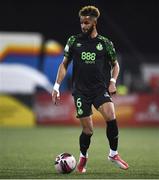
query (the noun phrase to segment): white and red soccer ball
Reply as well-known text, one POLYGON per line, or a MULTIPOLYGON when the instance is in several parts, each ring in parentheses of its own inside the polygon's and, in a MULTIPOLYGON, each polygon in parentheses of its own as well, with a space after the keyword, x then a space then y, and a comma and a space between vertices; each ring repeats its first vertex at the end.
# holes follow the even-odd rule
POLYGON ((55 160, 55 169, 57 173, 68 174, 66 173, 71 173, 76 167, 76 160, 74 156, 68 153, 62 153, 58 155, 55 160))

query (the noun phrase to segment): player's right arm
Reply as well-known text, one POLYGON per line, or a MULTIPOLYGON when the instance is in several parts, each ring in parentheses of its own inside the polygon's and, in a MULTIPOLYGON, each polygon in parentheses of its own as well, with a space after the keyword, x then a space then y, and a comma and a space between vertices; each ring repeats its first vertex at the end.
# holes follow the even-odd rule
POLYGON ((55 84, 54 85, 52 93, 52 100, 55 105, 57 102, 58 99, 59 101, 60 97, 59 88, 62 81, 66 75, 68 66, 70 61, 69 61, 67 57, 64 56, 62 63, 59 65, 58 71, 55 84))
POLYGON ((59 88, 62 81, 66 75, 68 66, 72 59, 72 50, 73 52, 72 48, 76 38, 74 37, 76 36, 71 36, 68 40, 66 45, 64 49, 64 56, 63 60, 58 69, 58 71, 55 84, 54 85, 52 93, 52 99, 54 104, 56 104, 57 100, 61 98, 60 97, 59 88))

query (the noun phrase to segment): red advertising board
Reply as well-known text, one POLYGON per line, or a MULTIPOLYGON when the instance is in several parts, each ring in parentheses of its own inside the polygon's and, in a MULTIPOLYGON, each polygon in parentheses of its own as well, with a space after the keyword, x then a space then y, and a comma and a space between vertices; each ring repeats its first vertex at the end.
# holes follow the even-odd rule
MULTIPOLYGON (((131 94, 133 95, 121 96, 114 96, 113 99, 115 105, 116 115, 120 126, 155 126, 159 126, 159 98, 158 94, 131 94)), ((37 116, 37 123, 40 124, 73 125, 77 125, 80 123, 79 122, 76 118, 76 113, 74 104, 72 96, 70 93, 64 93, 61 95, 61 99, 58 105, 53 105, 52 100, 50 95, 46 93, 37 93, 35 101, 34 110, 37 116)), ((106 126, 105 125, 104 120, 103 118, 98 111, 93 108, 93 117, 94 125, 106 126)))
POLYGON ((36 114, 37 118, 37 122, 38 124, 55 125, 74 125, 79 124, 79 121, 75 118, 76 114, 74 106, 74 104, 72 96, 70 93, 65 93, 61 94, 60 99, 60 101, 55 105, 53 104, 51 95, 47 93, 43 92, 39 93, 36 94, 34 106, 34 110, 36 114))
MULTIPOLYGON (((114 96, 113 99, 115 106, 116 114, 119 126, 127 126, 131 127, 136 126, 134 127, 141 126, 159 126, 159 96, 156 94, 131 94, 133 95, 121 96, 114 96)), ((103 119, 104 120, 98 111, 94 110, 94 113, 93 118, 95 122, 95 124, 102 125, 103 125, 103 122, 100 120, 103 119)))
POLYGON ((135 107, 136 112, 134 118, 135 121, 141 124, 143 123, 149 125, 156 125, 158 124, 159 126, 159 95, 156 94, 152 95, 148 95, 144 94, 140 96, 139 97, 139 103, 136 104, 135 107))
POLYGON ((116 107, 117 117, 119 118, 119 122, 121 125, 140 126, 152 126, 159 125, 159 98, 158 94, 133 94, 135 95, 122 96, 118 96, 114 98, 114 103, 115 101, 116 107))

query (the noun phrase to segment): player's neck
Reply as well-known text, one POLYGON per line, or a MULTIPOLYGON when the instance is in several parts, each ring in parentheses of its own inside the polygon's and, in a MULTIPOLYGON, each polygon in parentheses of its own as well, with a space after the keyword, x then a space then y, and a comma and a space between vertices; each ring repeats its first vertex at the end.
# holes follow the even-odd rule
POLYGON ((94 29, 91 34, 91 36, 90 34, 91 38, 96 38, 98 34, 97 30, 95 29, 94 29))

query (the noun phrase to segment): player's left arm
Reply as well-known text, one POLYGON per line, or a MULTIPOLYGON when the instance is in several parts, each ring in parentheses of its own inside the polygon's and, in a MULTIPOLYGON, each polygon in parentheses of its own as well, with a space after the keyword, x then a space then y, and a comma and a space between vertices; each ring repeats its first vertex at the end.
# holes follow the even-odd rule
POLYGON ((119 74, 119 70, 120 70, 119 64, 117 60, 117 54, 113 44, 111 41, 107 40, 107 51, 110 58, 110 62, 112 69, 110 81, 108 89, 109 93, 112 95, 116 93, 116 82, 119 74))
POLYGON ((110 59, 110 64, 112 68, 110 81, 109 83, 108 90, 111 95, 115 94, 116 92, 116 83, 119 73, 120 67, 119 69, 119 64, 117 60, 117 54, 113 44, 110 40, 106 39, 106 50, 110 59))
POLYGON ((108 90, 111 95, 115 94, 116 92, 116 83, 119 73, 120 69, 119 64, 117 60, 114 60, 112 64, 113 68, 112 69, 112 73, 109 85, 108 90))

